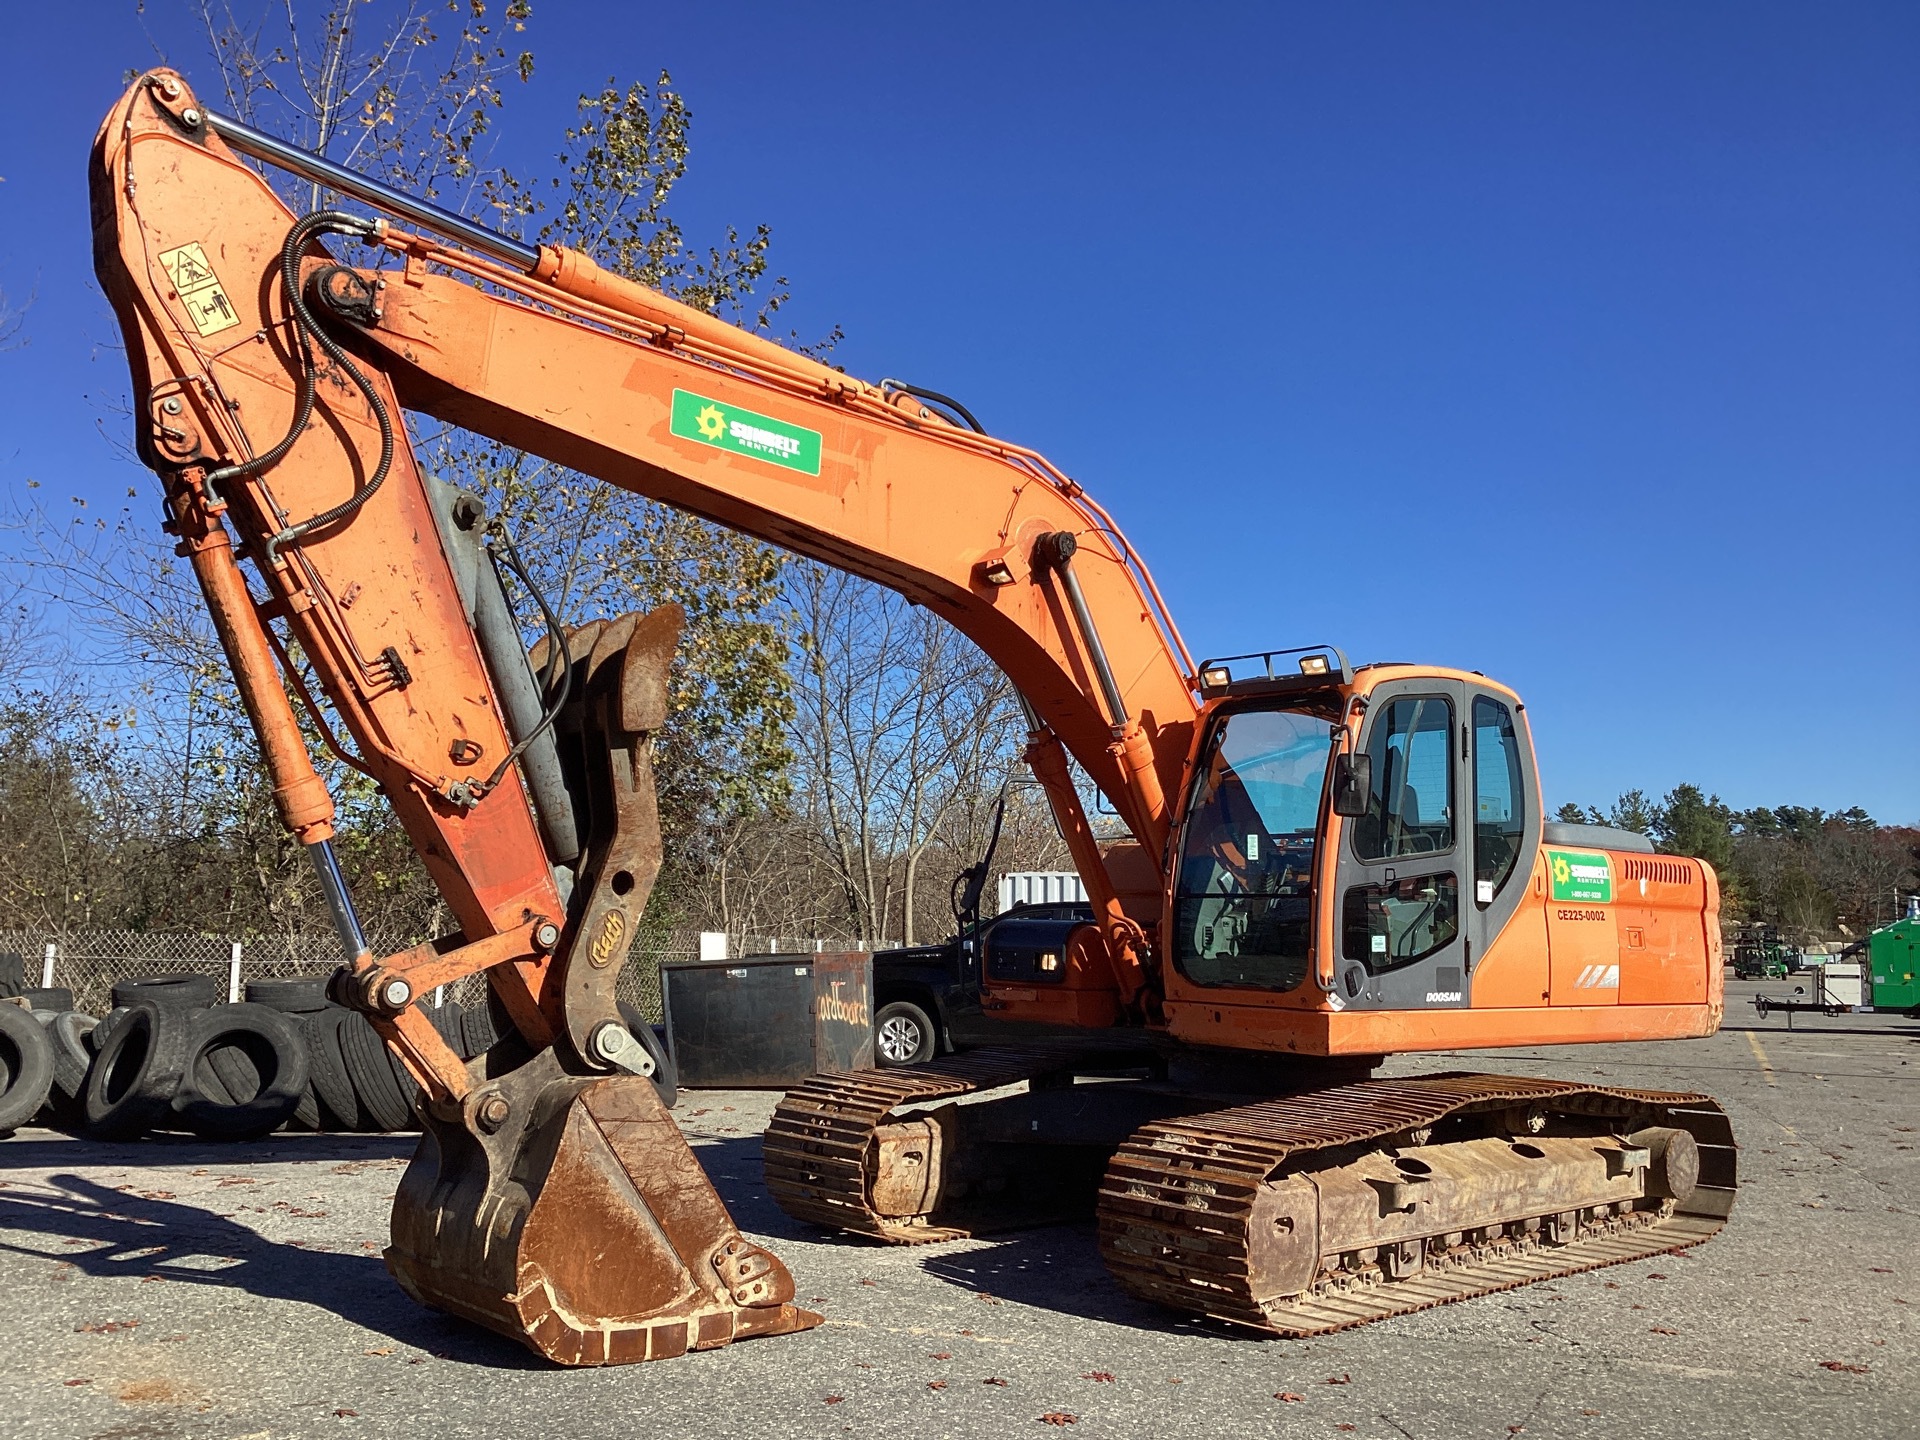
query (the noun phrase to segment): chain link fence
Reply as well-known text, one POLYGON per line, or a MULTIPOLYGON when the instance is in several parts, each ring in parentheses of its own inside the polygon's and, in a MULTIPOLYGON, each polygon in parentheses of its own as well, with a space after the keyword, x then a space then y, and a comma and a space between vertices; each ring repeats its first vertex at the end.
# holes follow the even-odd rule
MULTIPOLYGON (((69 988, 77 1010, 103 1016, 112 1005, 111 986, 119 980, 171 973, 198 973, 217 979, 226 993, 238 996, 251 979, 330 974, 341 962, 340 944, 330 932, 242 938, 201 933, 106 930, 64 932, 0 929, 0 953, 19 955, 27 985, 69 988)), ((617 998, 636 1007, 651 1023, 663 1020, 659 967, 664 963, 700 960, 703 954, 698 932, 642 928, 617 983, 617 998)), ((728 936, 725 955, 795 954, 842 948, 844 942, 767 936, 728 936)), ((442 988, 428 1003, 456 1000, 464 1006, 484 1004, 487 984, 484 975, 473 975, 442 988)), ((367 937, 375 955, 392 955, 418 942, 405 936, 373 934, 367 937)))

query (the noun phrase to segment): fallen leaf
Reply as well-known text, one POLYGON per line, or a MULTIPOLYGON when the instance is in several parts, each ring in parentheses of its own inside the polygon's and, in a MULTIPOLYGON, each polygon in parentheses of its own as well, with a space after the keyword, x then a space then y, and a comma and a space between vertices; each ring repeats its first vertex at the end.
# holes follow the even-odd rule
POLYGON ((1352 1423, 1341 1422, 1336 1424, 1334 1428, 1339 1431, 1346 1432, 1350 1432, 1354 1431, 1358 1428, 1352 1423))
POLYGON ((1183 1380, 1179 1377, 1168 1377, 1165 1383, 1176 1385, 1183 1383, 1183 1380))
POLYGON ((393 1347, 379 1347, 367 1349, 364 1353, 369 1356, 388 1356, 394 1353, 393 1347))
POLYGON ((1347 1385, 1351 1383, 1351 1379, 1350 1372, 1343 1372, 1340 1376, 1336 1377, 1328 1376, 1324 1383, 1331 1385, 1347 1385))
POLYGON ((824 1404, 832 1405, 842 1403, 844 1397, 836 1394, 824 1397, 824 1404))
POLYGON ((927 1382, 926 1388, 930 1390, 937 1391, 943 1390, 947 1388, 948 1382, 943 1379, 927 1382))
POLYGON ((1833 1360, 1816 1362, 1821 1368, 1838 1373, 1862 1374, 1869 1373, 1869 1367, 1861 1364, 1854 1364, 1833 1360))
POLYGON ((929 1354, 929 1358, 939 1361, 949 1360, 953 1357, 950 1352, 935 1352, 929 1354))
POLYGON ((65 1387, 74 1387, 88 1385, 92 1383, 91 1378, 76 1378, 62 1382, 65 1387))
POLYGON ((1525 1424, 1511 1424, 1506 1427, 1508 1434, 1518 1434, 1524 1432, 1525 1428, 1525 1424))
POLYGON ((333 1415, 337 1418, 357 1418, 359 1413, 355 1410, 344 1408, 334 1410, 333 1415))
POLYGON ((867 1278, 863 1278, 859 1282, 861 1286, 871 1288, 877 1288, 877 1283, 871 1279, 867 1278))
POLYGON ((1104 1371, 1094 1371, 1082 1374, 1080 1378, 1103 1383, 1113 1383, 1116 1377, 1113 1373, 1104 1371))
POLYGON ((1593 1417, 1602 1414, 1598 1409, 1582 1409, 1579 1413, 1583 1416, 1593 1417))
POLYGON ((980 1382, 986 1385, 1002 1387, 1007 1386, 1008 1381, 1002 1378, 996 1377, 989 1377, 980 1382))
POLYGON ((1883 1274, 1890 1274, 1894 1272, 1891 1269, 1884 1267, 1868 1267, 1870 1273, 1883 1274))
POLYGON ((961 1328, 956 1333, 962 1336, 973 1336, 975 1332, 969 1328, 961 1328))
POLYGON ((1305 1398, 1301 1393, 1289 1392, 1275 1392, 1274 1398, 1286 1403, 1299 1403, 1304 1402, 1305 1398))
POLYGON ((133 1330, 140 1322, 136 1320, 127 1320, 85 1324, 75 1327, 75 1333, 106 1334, 133 1330))
POLYGON ((1650 1327, 1650 1333, 1671 1336, 1678 1335, 1678 1331, 1668 1327, 1658 1325, 1650 1327))
POLYGON ((1665 1273, 1653 1272, 1644 1277, 1649 1280, 1665 1280, 1669 1278, 1665 1273))
POLYGON ((175 1196, 174 1192, 161 1189, 141 1193, 141 1198, 152 1201, 172 1200, 175 1196))
POLYGON ((1604 1283, 1604 1288, 1611 1290, 1617 1290, 1621 1288, 1617 1282, 1608 1281, 1604 1283))
POLYGON ((1054 1426, 1063 1426, 1077 1424, 1078 1417, 1068 1412, 1058 1411, 1050 1411, 1039 1417, 1040 1422, 1054 1426))

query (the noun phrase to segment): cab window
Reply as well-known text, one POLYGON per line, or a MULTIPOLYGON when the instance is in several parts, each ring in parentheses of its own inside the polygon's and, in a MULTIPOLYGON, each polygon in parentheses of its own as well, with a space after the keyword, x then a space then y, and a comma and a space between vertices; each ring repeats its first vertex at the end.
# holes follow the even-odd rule
POLYGON ((1349 887, 1343 896, 1342 955, 1347 959, 1361 962, 1371 974, 1381 974, 1421 960, 1450 945, 1459 934, 1458 883, 1455 874, 1445 873, 1349 887))
POLYGON ((1443 696, 1404 696, 1392 700, 1376 713, 1366 746, 1372 762, 1372 787, 1367 814, 1353 823, 1355 853, 1365 862, 1448 851, 1453 845, 1454 781, 1451 761, 1452 705, 1443 696))
POLYGON ((1521 849, 1526 820, 1525 791, 1519 742, 1508 706, 1483 695, 1473 701, 1475 802, 1475 875, 1480 903, 1490 903, 1512 874, 1521 849))
POLYGON ((1184 827, 1175 899, 1176 960, 1182 972, 1198 984, 1292 989, 1306 977, 1309 955, 1316 834, 1331 745, 1331 717, 1294 710, 1242 710, 1216 725, 1192 787, 1184 827))

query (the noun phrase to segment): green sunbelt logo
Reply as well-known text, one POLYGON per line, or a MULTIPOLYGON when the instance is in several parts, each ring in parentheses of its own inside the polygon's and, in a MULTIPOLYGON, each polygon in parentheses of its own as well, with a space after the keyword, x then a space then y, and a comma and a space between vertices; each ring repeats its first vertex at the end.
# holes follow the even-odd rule
POLYGON ((1592 903, 1610 903, 1612 899, 1612 880, 1610 862, 1605 854, 1549 850, 1548 855, 1552 899, 1556 901, 1582 901, 1592 903))
POLYGON ((677 437, 768 462, 810 475, 820 475, 822 440, 821 433, 676 388, 673 393, 670 432, 677 437))

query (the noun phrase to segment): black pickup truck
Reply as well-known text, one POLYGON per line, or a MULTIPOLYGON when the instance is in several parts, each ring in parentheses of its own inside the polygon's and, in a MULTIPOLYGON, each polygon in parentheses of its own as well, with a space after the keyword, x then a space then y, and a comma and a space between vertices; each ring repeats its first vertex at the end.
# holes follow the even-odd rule
POLYGON ((994 945, 996 937, 1023 945, 1044 944, 1057 949, 1072 926, 1093 921, 1092 907, 1081 902, 1019 905, 998 916, 962 928, 962 933, 940 944, 877 951, 873 957, 874 1034, 876 1062, 883 1067, 918 1063, 953 1050, 1015 1038, 1032 1030, 987 1017, 981 1006, 980 957, 994 945), (1054 932, 1050 942, 1042 940, 1042 932, 1054 932))

